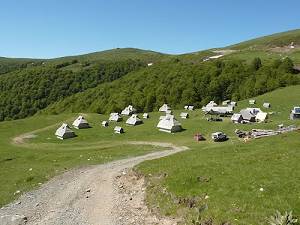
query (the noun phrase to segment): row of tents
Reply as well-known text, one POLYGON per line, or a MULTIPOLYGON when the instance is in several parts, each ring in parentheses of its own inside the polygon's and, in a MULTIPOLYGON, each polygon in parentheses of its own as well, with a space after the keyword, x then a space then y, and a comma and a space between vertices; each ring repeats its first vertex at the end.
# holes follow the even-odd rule
POLYGON ((243 109, 238 113, 234 113, 231 118, 231 121, 235 123, 240 123, 259 122, 265 122, 268 118, 268 113, 264 112, 259 108, 245 108, 247 109, 243 109))

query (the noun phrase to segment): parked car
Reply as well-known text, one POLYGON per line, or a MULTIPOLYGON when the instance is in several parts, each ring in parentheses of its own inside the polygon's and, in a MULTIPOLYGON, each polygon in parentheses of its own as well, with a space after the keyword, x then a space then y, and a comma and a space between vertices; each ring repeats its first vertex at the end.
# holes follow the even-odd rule
POLYGON ((226 134, 222 132, 214 132, 216 133, 212 133, 211 138, 212 136, 213 141, 218 142, 220 142, 228 140, 228 138, 226 134))

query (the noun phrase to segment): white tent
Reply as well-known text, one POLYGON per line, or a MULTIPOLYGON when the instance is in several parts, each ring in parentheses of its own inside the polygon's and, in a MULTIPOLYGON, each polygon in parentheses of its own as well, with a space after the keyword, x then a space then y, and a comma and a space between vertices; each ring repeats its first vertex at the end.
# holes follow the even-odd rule
POLYGON ((252 99, 250 101, 249 99, 249 104, 252 105, 256 104, 256 100, 252 99))
POLYGON ((194 110, 194 106, 192 105, 188 105, 184 106, 184 109, 187 110, 193 111, 194 110))
POLYGON ((124 133, 124 129, 122 127, 118 126, 117 125, 114 129, 114 133, 119 134, 120 134, 124 133))
POLYGON ((137 114, 133 114, 132 116, 131 114, 131 117, 127 119, 126 124, 135 126, 136 125, 142 124, 143 122, 138 116, 137 114))
POLYGON ((102 121, 102 125, 103 127, 107 127, 109 125, 108 122, 109 121, 102 121))
POLYGON ((241 123, 243 120, 243 118, 241 114, 237 113, 236 113, 232 115, 231 120, 233 123, 241 123))
POLYGON ((250 110, 246 109, 242 109, 240 112, 240 113, 242 116, 243 120, 245 120, 251 122, 255 122, 255 120, 256 114, 255 114, 250 110))
POLYGON ((266 102, 264 104, 263 102, 263 107, 266 108, 270 108, 271 106, 271 104, 266 102))
POLYGON ((72 123, 74 124, 72 124, 74 128, 79 129, 90 128, 89 124, 86 119, 82 116, 80 116, 72 123))
POLYGON ((268 114, 264 112, 258 112, 255 119, 256 119, 257 122, 265 122, 268 117, 268 114))
POLYGON ((75 137, 75 134, 68 125, 69 124, 64 123, 56 130, 55 135, 58 137, 56 138, 62 139, 66 139, 70 138, 75 137))
POLYGON ((109 119, 109 121, 113 121, 118 122, 122 120, 122 117, 117 113, 111 113, 109 119))
POLYGON ((181 114, 180 112, 180 117, 183 119, 187 119, 189 116, 190 115, 186 112, 182 112, 181 114))
POLYGON ((173 115, 167 115, 161 120, 160 120, 157 126, 158 127, 160 131, 162 131, 170 133, 178 132, 182 130, 181 124, 175 119, 173 115))
POLYGON ((149 118, 149 114, 148 113, 144 113, 143 116, 144 119, 148 119, 149 118))
POLYGON ((131 105, 127 106, 123 111, 122 109, 121 115, 125 115, 129 116, 136 112, 136 109, 131 105))
POLYGON ((229 104, 233 106, 237 106, 237 102, 233 101, 232 100, 229 104))
POLYGON ((160 112, 166 112, 171 110, 171 109, 167 104, 163 104, 159 109, 160 112))

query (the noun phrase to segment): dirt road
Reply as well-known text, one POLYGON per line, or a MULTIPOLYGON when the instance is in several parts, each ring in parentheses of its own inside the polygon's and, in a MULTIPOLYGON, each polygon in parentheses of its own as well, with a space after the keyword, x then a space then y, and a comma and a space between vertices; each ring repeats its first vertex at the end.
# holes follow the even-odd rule
POLYGON ((33 225, 60 225, 64 224, 71 225, 106 225, 145 224, 149 225, 154 224, 162 224, 167 225, 176 224, 176 220, 169 218, 158 218, 150 213, 144 202, 144 192, 143 179, 136 179, 128 176, 128 170, 138 164, 144 161, 163 157, 189 149, 186 147, 178 147, 168 143, 146 142, 131 142, 128 144, 141 145, 151 145, 166 148, 170 148, 170 150, 159 151, 142 156, 115 161, 105 164, 72 170, 54 178, 43 185, 38 189, 23 195, 16 201, 0 209, 0 225, 17 224, 23 224, 27 220, 26 224, 33 225))

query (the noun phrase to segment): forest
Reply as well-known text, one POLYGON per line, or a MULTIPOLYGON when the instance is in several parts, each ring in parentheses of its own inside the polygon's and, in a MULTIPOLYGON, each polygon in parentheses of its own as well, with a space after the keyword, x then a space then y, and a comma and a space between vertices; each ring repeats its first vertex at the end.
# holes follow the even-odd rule
POLYGON ((42 66, 32 67, 15 70, 10 73, 4 74, 0 76, 0 121, 14 119, 18 119, 33 115, 38 111, 59 100, 76 93, 95 87, 99 84, 105 82, 110 82, 123 76, 130 72, 146 66, 146 64, 136 60, 122 60, 124 61, 112 62, 101 62, 94 64, 86 69, 75 72, 68 70, 63 70, 62 68, 71 64, 71 63, 60 64, 55 66, 42 66))
POLYGON ((219 102, 226 99, 239 100, 259 95, 273 90, 282 87, 299 84, 300 79, 293 68, 293 63, 291 59, 287 58, 280 60, 274 60, 263 64, 260 58, 254 58, 250 64, 240 60, 232 60, 216 61, 198 64, 182 62, 178 59, 171 62, 160 62, 153 66, 132 72, 113 82, 101 84, 94 88, 89 89, 81 93, 70 96, 55 103, 44 110, 43 113, 82 112, 80 111, 103 113, 118 112, 129 104, 133 104, 140 112, 144 111, 149 112, 158 109, 163 103, 167 103, 173 108, 181 108, 187 104, 194 104, 197 108, 212 100, 219 102))

